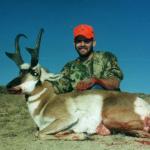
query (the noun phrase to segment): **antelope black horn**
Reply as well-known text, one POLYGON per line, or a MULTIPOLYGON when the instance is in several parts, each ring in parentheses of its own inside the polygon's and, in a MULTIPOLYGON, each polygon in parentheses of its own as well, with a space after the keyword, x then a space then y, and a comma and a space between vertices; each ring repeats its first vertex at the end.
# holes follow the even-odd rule
POLYGON ((41 41, 42 35, 44 31, 43 27, 41 30, 40 28, 40 31, 37 37, 36 41, 35 48, 28 48, 27 46, 26 50, 31 54, 31 67, 33 67, 37 65, 38 64, 39 56, 39 52, 41 41))
POLYGON ((20 37, 28 38, 27 37, 27 36, 23 34, 18 34, 15 39, 15 47, 16 49, 14 53, 5 52, 6 55, 15 62, 18 67, 20 68, 20 64, 21 66, 24 62, 21 56, 19 43, 20 37))

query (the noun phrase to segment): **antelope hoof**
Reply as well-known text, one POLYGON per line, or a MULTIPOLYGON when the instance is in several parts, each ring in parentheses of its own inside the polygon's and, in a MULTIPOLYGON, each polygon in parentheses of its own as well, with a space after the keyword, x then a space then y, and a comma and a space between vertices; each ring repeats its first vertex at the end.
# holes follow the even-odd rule
POLYGON ((100 135, 104 136, 109 135, 111 134, 110 130, 107 128, 101 123, 97 128, 96 131, 97 134, 100 135))

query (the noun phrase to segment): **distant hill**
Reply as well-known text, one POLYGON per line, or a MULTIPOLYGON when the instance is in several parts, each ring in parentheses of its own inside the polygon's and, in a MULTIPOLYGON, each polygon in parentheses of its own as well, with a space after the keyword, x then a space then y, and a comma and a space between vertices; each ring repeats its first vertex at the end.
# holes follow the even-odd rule
POLYGON ((150 99, 150 94, 139 93, 135 93, 140 97, 146 99, 150 99))
POLYGON ((1 85, 0 88, 0 93, 7 94, 8 93, 6 87, 1 85))

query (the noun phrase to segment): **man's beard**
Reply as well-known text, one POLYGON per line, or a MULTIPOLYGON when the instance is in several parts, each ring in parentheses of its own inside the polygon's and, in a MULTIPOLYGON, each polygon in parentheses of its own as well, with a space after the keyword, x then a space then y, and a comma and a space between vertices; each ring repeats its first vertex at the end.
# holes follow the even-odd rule
POLYGON ((84 47, 81 47, 77 49, 77 48, 75 47, 77 52, 79 55, 81 59, 85 59, 88 58, 93 51, 93 46, 91 46, 89 51, 88 52, 84 54, 80 53, 80 50, 77 50, 79 49, 83 49, 81 48, 87 49, 86 46, 82 46, 84 47))

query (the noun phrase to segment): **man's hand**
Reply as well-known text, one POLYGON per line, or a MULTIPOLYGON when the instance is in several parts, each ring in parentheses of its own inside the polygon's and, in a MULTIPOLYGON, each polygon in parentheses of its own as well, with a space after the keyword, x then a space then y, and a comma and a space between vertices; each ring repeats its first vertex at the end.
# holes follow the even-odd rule
POLYGON ((77 82, 76 90, 78 91, 82 91, 88 89, 89 89, 95 84, 95 80, 93 78, 91 79, 85 80, 81 80, 78 84, 77 82))
POLYGON ((77 91, 81 91, 89 89, 95 84, 99 84, 101 86, 105 89, 110 90, 115 90, 119 88, 120 81, 115 79, 98 79, 93 77, 93 78, 87 80, 83 80, 78 83, 77 84, 76 89, 77 91))

